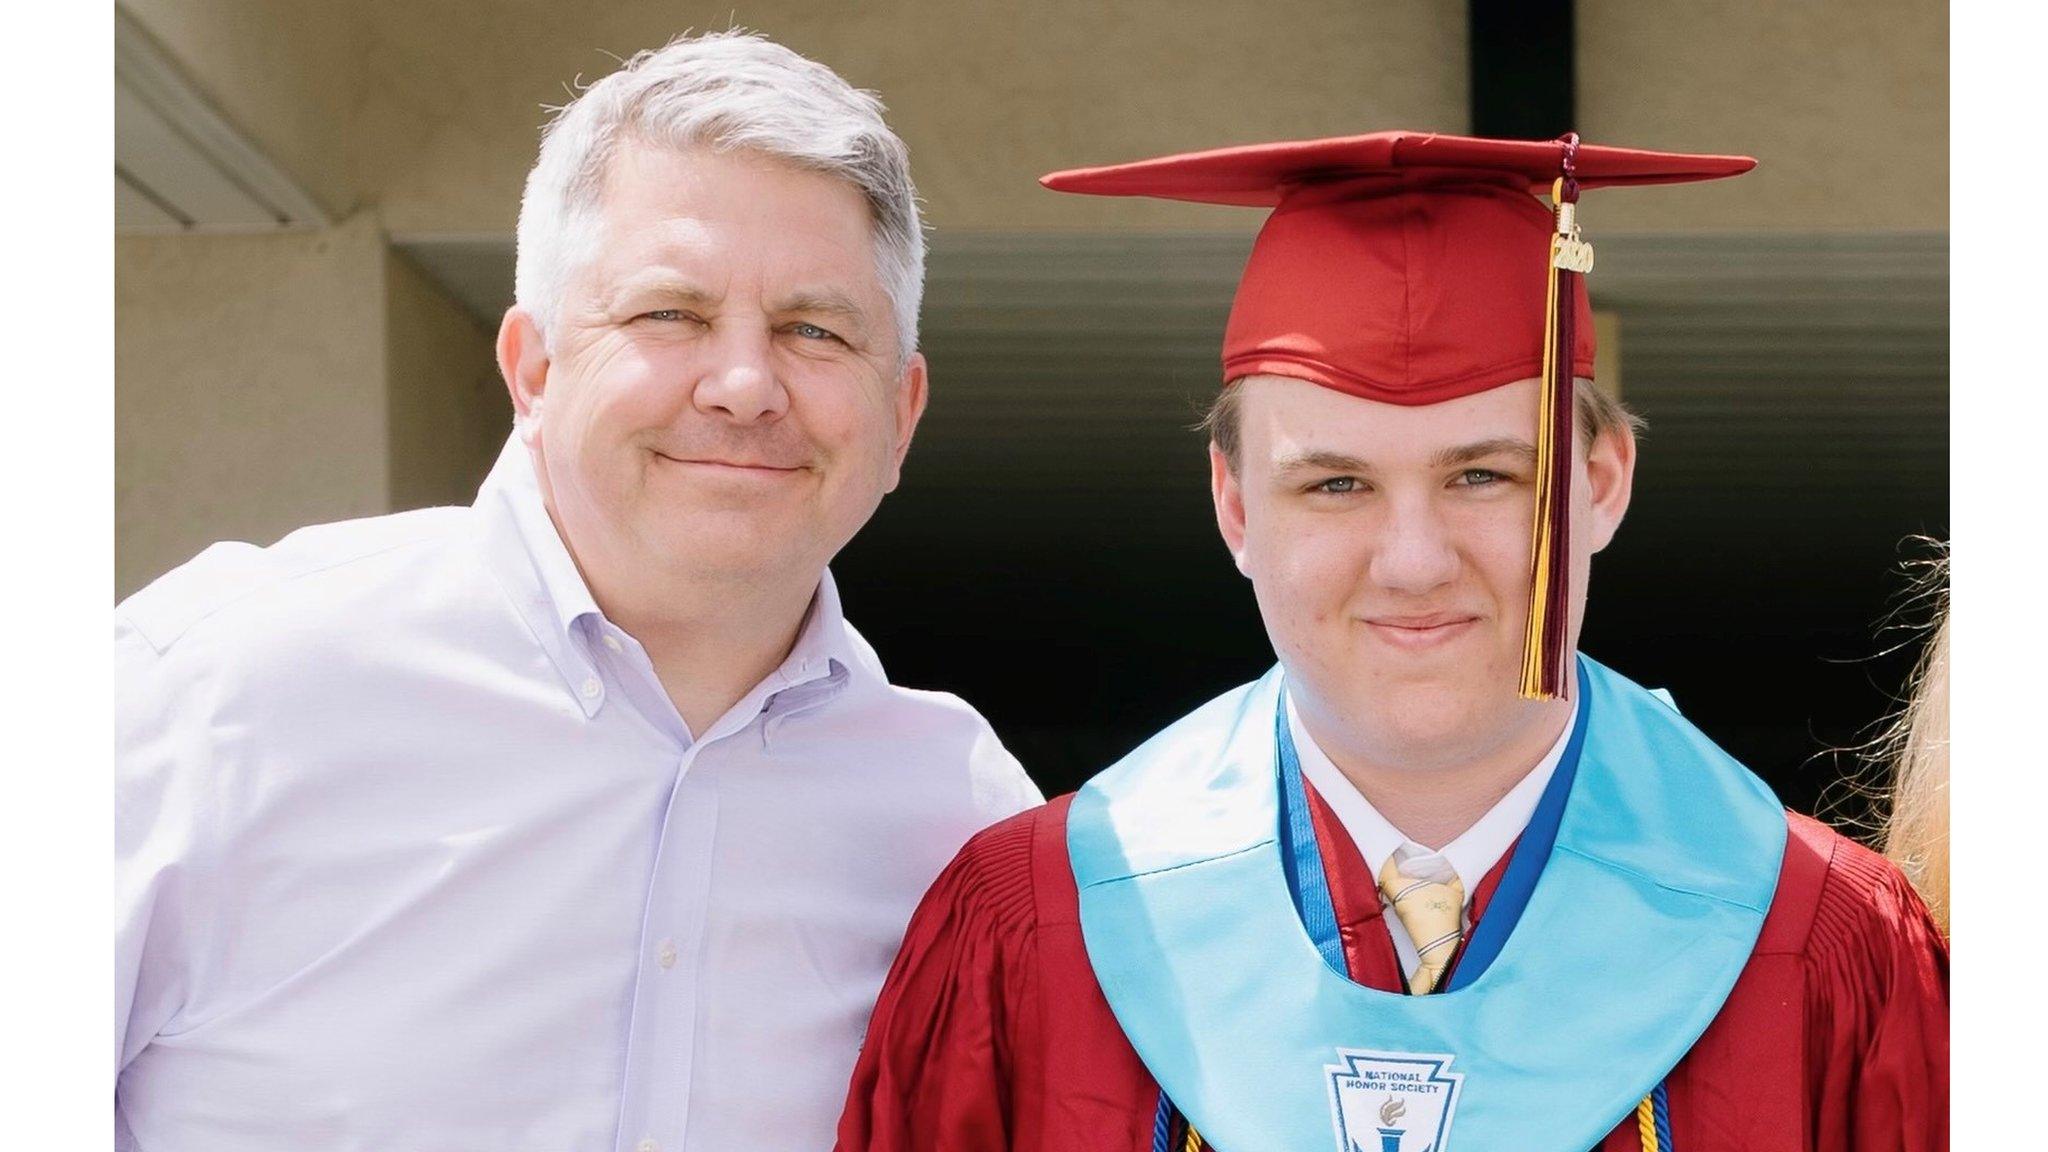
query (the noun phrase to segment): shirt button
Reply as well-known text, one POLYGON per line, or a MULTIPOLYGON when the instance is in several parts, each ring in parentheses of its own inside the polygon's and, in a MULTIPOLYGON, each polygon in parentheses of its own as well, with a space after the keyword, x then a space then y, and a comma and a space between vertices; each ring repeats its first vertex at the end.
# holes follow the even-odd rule
POLYGON ((636 1152, 659 1152, 660 1147, 657 1141, 652 1138, 644 1138, 637 1143, 636 1148, 636 1152))
POLYGON ((615 653, 622 652, 622 646, 618 639, 610 634, 603 635, 602 641, 606 648, 615 653))
POLYGON ((657 959, 660 966, 664 969, 671 969, 678 960, 678 950, 673 940, 664 940, 660 945, 657 952, 657 959))
POLYGON ((581 694, 587 698, 594 698, 598 696, 603 688, 601 682, 597 677, 593 676, 586 679, 581 686, 581 694))

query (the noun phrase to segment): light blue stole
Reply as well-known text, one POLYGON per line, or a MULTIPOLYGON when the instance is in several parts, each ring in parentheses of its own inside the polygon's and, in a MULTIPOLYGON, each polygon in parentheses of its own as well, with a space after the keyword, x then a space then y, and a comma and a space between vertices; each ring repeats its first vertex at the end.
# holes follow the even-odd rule
POLYGON ((1482 926, 1505 914, 1490 964, 1469 949, 1451 990, 1420 998, 1355 985, 1318 950, 1295 910, 1283 857, 1274 719, 1280 706, 1280 669, 1195 711, 1089 782, 1069 810, 1068 840, 1089 962, 1122 1028, 1155 1080, 1209 1142, 1226 1152, 1401 1149, 1405 1152, 1584 1152, 1605 1136, 1677 1063, 1717 1013, 1750 955, 1775 888, 1787 831, 1782 809, 1766 787, 1654 695, 1581 656, 1576 768, 1553 841, 1516 917, 1496 899, 1482 926), (1360 1123, 1347 1092, 1405 1078, 1427 1130, 1404 1136, 1360 1123))

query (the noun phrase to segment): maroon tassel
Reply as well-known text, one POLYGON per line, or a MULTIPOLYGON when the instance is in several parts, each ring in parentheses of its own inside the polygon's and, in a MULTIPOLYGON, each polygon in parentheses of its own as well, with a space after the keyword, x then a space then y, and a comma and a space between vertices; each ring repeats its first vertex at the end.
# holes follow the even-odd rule
POLYGON ((1579 190, 1574 171, 1577 136, 1570 133, 1560 141, 1564 146, 1560 177, 1552 184, 1558 224, 1547 263, 1544 372, 1537 447, 1539 468, 1530 578, 1531 594, 1520 686, 1522 696, 1537 699, 1568 699, 1568 648, 1571 564, 1569 527, 1575 427, 1573 369, 1576 313, 1582 270, 1591 266, 1591 251, 1579 240, 1575 208, 1579 190))
POLYGON ((1573 354, 1577 295, 1582 277, 1576 272, 1560 271, 1555 392, 1556 400, 1552 414, 1552 493, 1556 502, 1551 519, 1552 539, 1549 553, 1548 604, 1542 650, 1546 689, 1554 698, 1566 697, 1571 562, 1570 537, 1571 482, 1573 473, 1575 412, 1573 354))

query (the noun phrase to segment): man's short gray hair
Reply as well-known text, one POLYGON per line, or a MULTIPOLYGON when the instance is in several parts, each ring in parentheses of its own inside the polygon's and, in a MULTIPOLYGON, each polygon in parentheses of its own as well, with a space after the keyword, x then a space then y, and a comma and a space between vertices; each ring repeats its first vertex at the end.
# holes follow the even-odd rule
POLYGON ((606 172, 623 138, 678 149, 746 150, 844 180, 861 192, 870 210, 877 272, 894 311, 901 358, 915 351, 925 263, 925 240, 905 145, 883 121, 883 105, 872 92, 856 89, 831 70, 755 33, 737 30, 676 38, 660 50, 642 51, 559 110, 544 132, 539 156, 526 181, 517 230, 516 301, 532 314, 544 338, 551 342, 567 284, 594 254, 600 239, 599 210, 606 172))

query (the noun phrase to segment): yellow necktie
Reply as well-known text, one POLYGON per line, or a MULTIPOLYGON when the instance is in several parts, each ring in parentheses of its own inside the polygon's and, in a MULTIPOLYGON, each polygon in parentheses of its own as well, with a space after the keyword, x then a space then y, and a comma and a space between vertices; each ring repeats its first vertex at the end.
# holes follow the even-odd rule
POLYGON ((1419 964, 1407 980, 1411 994, 1422 995, 1434 991, 1457 947, 1462 933, 1463 884, 1454 876, 1449 882, 1416 879, 1403 874, 1392 856, 1381 871, 1380 886, 1417 949, 1419 964))

